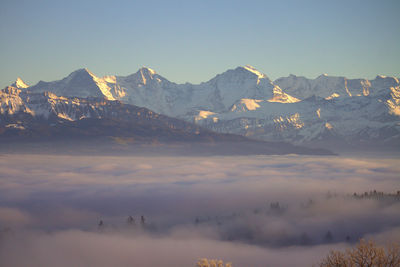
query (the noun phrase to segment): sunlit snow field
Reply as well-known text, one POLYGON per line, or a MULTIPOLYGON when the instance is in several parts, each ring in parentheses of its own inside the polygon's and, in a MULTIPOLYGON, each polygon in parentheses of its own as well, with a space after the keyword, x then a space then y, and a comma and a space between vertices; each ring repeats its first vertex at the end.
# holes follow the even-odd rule
POLYGON ((194 266, 199 258, 218 258, 237 266, 310 266, 317 263, 330 249, 351 246, 361 237, 373 238, 379 242, 400 241, 400 200, 394 196, 400 188, 400 160, 396 158, 317 157, 297 156, 195 157, 130 157, 38 155, 0 155, 0 266, 194 266), (359 195, 374 190, 392 195, 365 197, 359 195), (128 224, 127 217, 132 216, 135 221, 128 224), (146 220, 143 226, 140 221, 142 214, 146 220))

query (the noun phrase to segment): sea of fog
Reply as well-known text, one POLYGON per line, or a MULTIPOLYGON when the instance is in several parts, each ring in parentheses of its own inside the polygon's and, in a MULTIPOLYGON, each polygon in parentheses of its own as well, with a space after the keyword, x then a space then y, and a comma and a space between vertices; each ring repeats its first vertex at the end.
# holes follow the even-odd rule
POLYGON ((361 238, 374 239, 379 243, 400 242, 400 202, 396 192, 400 189, 400 158, 295 156, 191 157, 146 157, 134 156, 130 157, 2 154, 0 158, 0 266, 194 266, 199 258, 217 258, 232 263, 234 267, 249 266, 310 266, 317 263, 332 249, 343 249, 353 245, 361 238))

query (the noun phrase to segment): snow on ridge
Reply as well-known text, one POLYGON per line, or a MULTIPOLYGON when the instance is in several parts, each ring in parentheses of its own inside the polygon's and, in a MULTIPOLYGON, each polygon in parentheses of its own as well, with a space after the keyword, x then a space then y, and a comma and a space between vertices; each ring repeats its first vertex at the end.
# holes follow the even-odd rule
POLYGON ((24 89, 29 87, 29 85, 27 85, 19 76, 16 80, 11 86, 22 89, 24 89))
POLYGON ((260 107, 259 103, 263 101, 264 100, 243 98, 238 101, 238 103, 232 105, 232 106, 230 109, 231 112, 240 112, 253 111, 260 107))
POLYGON ((333 94, 327 97, 324 98, 327 100, 329 100, 340 97, 340 95, 336 93, 333 93, 333 94))
POLYGON ((197 122, 201 120, 206 119, 211 116, 217 114, 214 112, 209 111, 205 110, 200 110, 197 115, 194 116, 194 122, 197 122))
POLYGON ((289 76, 276 79, 274 83, 280 87, 286 93, 302 100, 310 97, 313 95, 327 99, 331 99, 334 97, 346 98, 346 97, 369 96, 375 96, 389 93, 389 88, 392 87, 399 86, 398 78, 378 76, 374 80, 362 79, 350 79, 340 76, 331 76, 321 75, 314 79, 310 79, 299 76, 291 75, 289 76))
POLYGON ((254 67, 250 65, 245 65, 243 68, 255 74, 260 78, 266 78, 267 76, 259 71, 254 67))
POLYGON ((139 70, 143 70, 147 71, 152 75, 153 75, 157 74, 155 70, 152 69, 145 66, 144 66, 139 70))
POLYGON ((268 102, 272 102, 287 103, 295 103, 300 101, 300 100, 288 94, 284 93, 280 87, 279 86, 275 86, 273 90, 273 96, 272 98, 268 100, 268 102))

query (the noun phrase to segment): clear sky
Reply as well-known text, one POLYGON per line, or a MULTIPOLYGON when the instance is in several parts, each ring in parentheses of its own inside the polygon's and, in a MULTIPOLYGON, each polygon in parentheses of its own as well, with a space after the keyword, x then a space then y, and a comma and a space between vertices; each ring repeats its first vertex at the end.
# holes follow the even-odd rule
POLYGON ((115 1, 54 0, 48 1, 34 0, 0 0, 0 88, 9 84, 19 76, 31 85, 41 80, 49 81, 62 78, 78 68, 86 67, 99 76, 108 74, 127 75, 135 72, 142 66, 153 68, 161 75, 172 81, 197 83, 207 80, 228 69, 243 65, 250 64, 266 74, 272 79, 293 74, 314 78, 322 73, 337 76, 374 78, 378 74, 400 77, 400 0, 394 0, 302 0, 253 1, 249 0, 189 0, 183 1, 169 0, 115 1))

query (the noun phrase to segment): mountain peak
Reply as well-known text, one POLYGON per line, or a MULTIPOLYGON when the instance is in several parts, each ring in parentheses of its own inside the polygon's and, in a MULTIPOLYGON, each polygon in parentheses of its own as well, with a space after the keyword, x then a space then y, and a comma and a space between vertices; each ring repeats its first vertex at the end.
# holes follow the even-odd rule
POLYGON ((153 76, 157 74, 154 70, 147 67, 143 66, 135 73, 127 77, 130 77, 136 80, 145 85, 146 85, 148 81, 153 80, 153 76))
POLYGON ((246 65, 242 67, 240 67, 252 73, 257 75, 260 78, 266 78, 266 75, 257 70, 256 68, 250 65, 246 65))
POLYGON ((145 66, 142 67, 138 70, 142 73, 146 73, 151 75, 155 75, 156 73, 157 72, 152 69, 145 66))
POLYGON ((93 77, 97 77, 87 68, 81 68, 77 70, 76 70, 69 74, 71 75, 68 76, 74 76, 89 75, 93 77))
POLYGON ((323 78, 328 77, 328 74, 326 73, 324 73, 320 75, 316 78, 323 78))
POLYGON ((23 88, 27 88, 30 86, 28 85, 27 85, 19 76, 16 80, 11 86, 18 88, 25 89, 23 88))
POLYGON ((99 79, 97 76, 92 73, 89 69, 85 68, 81 68, 81 69, 76 70, 69 74, 64 80, 68 82, 71 81, 79 82, 86 81, 94 82, 94 81, 99 79))

